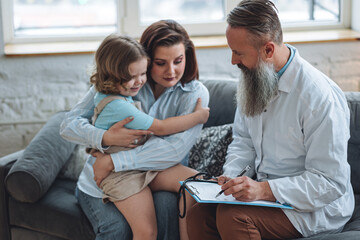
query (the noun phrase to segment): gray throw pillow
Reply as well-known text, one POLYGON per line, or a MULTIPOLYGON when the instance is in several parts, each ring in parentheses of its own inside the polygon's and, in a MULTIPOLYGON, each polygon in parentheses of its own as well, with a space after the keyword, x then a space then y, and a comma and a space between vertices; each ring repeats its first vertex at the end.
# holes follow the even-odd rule
POLYGON ((74 181, 77 181, 82 170, 89 156, 90 155, 86 153, 86 147, 81 145, 76 145, 76 146, 73 152, 60 171, 58 177, 68 179, 70 179, 74 181))
POLYGON ((201 172, 206 172, 210 175, 215 176, 220 176, 223 172, 223 166, 227 152, 228 146, 232 140, 232 124, 226 124, 224 125, 209 127, 203 129, 199 138, 190 151, 189 160, 189 167, 193 168, 201 172))
POLYGON ((17 200, 23 202, 34 202, 41 198, 47 191, 52 184, 59 172, 74 150, 75 144, 63 139, 59 133, 59 128, 61 123, 65 116, 65 112, 59 112, 50 118, 48 122, 43 127, 32 140, 26 148, 22 155, 14 164, 11 168, 5 180, 6 187, 11 196, 17 200))

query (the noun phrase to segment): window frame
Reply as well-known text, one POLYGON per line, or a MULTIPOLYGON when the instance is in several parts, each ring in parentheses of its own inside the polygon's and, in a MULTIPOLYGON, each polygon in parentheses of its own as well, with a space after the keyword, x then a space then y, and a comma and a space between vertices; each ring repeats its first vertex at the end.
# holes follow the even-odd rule
POLYGON ((324 21, 324 22, 317 21, 313 22, 309 22, 287 23, 281 23, 282 25, 283 31, 291 32, 294 31, 307 31, 318 30, 343 29, 350 28, 351 24, 351 19, 352 13, 351 9, 352 1, 357 1, 355 0, 341 0, 340 3, 340 19, 339 23, 329 22, 324 21))
MULTIPOLYGON (((124 33, 129 35, 133 37, 140 37, 142 33, 146 28, 148 26, 141 26, 139 22, 140 17, 139 16, 139 11, 135 11, 132 9, 139 9, 139 1, 135 0, 123 0, 126 1, 126 13, 131 13, 123 18, 123 28, 124 33)), ((214 22, 191 24, 181 23, 182 25, 187 31, 190 36, 195 36, 218 35, 223 35, 226 27, 226 22, 225 20, 222 22, 214 22)), ((225 16, 236 6, 238 1, 232 0, 224 0, 225 16)))
MULTIPOLYGON (((103 39, 105 37, 104 34, 98 33, 90 33, 79 35, 66 35, 62 36, 58 35, 57 36, 53 35, 37 37, 37 36, 20 37, 16 37, 13 26, 14 26, 14 18, 12 13, 14 12, 14 7, 13 0, 1 0, 2 16, 3 39, 5 44, 30 43, 43 43, 56 42, 63 41, 61 42, 72 41, 84 41, 85 38, 87 41, 91 41, 103 39)), ((117 16, 125 14, 119 7, 119 3, 126 0, 115 0, 117 16)), ((115 25, 116 32, 121 32, 119 28, 122 25, 119 22, 119 17, 117 17, 116 26, 115 25)))
MULTIPOLYGON (((15 38, 14 34, 13 23, 13 4, 12 0, 1 0, 3 31, 4 44, 31 43, 41 43, 48 42, 71 41, 89 41, 100 40, 105 36, 94 34, 89 34, 78 36, 60 36, 15 38)), ((141 34, 146 27, 138 24, 139 21, 138 12, 133 9, 139 9, 139 2, 136 0, 116 0, 117 20, 117 28, 116 32, 129 35, 133 37, 140 37, 141 34)), ((341 0, 340 23, 336 24, 322 23, 314 23, 290 24, 282 23, 284 32, 295 31, 302 31, 340 29, 350 28, 351 24, 352 13, 351 8, 352 2, 357 0, 341 0)), ((226 24, 225 20, 224 22, 196 24, 182 24, 187 30, 190 36, 199 36, 224 35, 226 24)), ((226 14, 237 5, 240 0, 224 0, 226 14)))

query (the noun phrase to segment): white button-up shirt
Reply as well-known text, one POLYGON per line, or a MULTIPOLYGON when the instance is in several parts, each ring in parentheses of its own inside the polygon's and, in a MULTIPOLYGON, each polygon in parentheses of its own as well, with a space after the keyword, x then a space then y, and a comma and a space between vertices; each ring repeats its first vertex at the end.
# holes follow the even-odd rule
MULTIPOLYGON (((153 136, 143 145, 127 151, 111 154, 111 157, 115 168, 114 171, 137 170, 162 170, 180 163, 188 153, 200 134, 202 127, 202 123, 194 127, 183 132, 163 137, 153 136)), ((209 94, 207 89, 200 81, 194 80, 183 86, 179 83, 172 87, 166 89, 158 99, 155 99, 149 84, 145 84, 138 94, 134 99, 141 101, 143 111, 153 117, 159 119, 164 119, 170 117, 184 115, 193 112, 198 98, 201 98, 203 106, 208 106, 209 100, 209 94)), ((94 96, 96 92, 93 86, 85 96, 71 111, 67 113, 65 118, 61 125, 60 134, 67 140, 101 150, 103 149, 101 144, 103 135, 105 130, 93 127, 89 122, 94 112, 94 96)), ((92 166, 96 159, 90 155, 77 183, 80 190, 94 197, 102 198, 102 192, 97 186, 93 179, 94 175, 92 166)))
POLYGON ((256 117, 245 117, 238 108, 235 118, 233 133, 233 141, 229 147, 226 162, 224 166, 224 174, 230 176, 236 176, 241 169, 249 163, 253 166, 251 174, 255 171, 258 181, 268 181, 271 189, 277 201, 293 206, 296 210, 283 210, 296 229, 305 237, 320 233, 338 232, 350 218, 354 208, 354 197, 350 179, 350 167, 347 161, 347 144, 349 137, 349 111, 346 99, 342 91, 335 83, 304 60, 296 51, 295 56, 279 80, 279 89, 278 93, 267 106, 266 111, 256 117))

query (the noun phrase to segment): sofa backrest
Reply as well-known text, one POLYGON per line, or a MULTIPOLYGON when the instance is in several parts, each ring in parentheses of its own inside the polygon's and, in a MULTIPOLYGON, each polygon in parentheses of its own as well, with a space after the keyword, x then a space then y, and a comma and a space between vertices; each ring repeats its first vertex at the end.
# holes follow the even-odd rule
POLYGON ((360 194, 360 92, 345 92, 349 107, 350 111, 350 134, 351 136, 348 143, 348 161, 351 167, 351 180, 354 191, 356 194, 360 194))
POLYGON ((236 105, 236 97, 237 81, 227 80, 204 80, 202 81, 209 91, 210 97, 209 108, 210 106, 210 115, 208 120, 204 127, 217 126, 230 123, 233 123, 235 115, 236 105))

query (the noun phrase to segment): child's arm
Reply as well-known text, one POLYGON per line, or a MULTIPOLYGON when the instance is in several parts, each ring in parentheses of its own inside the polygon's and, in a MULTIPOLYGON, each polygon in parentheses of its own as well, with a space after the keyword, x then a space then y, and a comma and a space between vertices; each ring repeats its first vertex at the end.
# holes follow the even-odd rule
POLYGON ((191 113, 186 115, 168 118, 163 120, 155 119, 152 124, 148 130, 152 131, 156 135, 162 136, 163 135, 168 135, 184 131, 193 127, 197 125, 197 124, 201 124, 205 123, 208 119, 209 115, 209 107, 204 108, 202 107, 200 98, 198 98, 194 111, 191 113))

